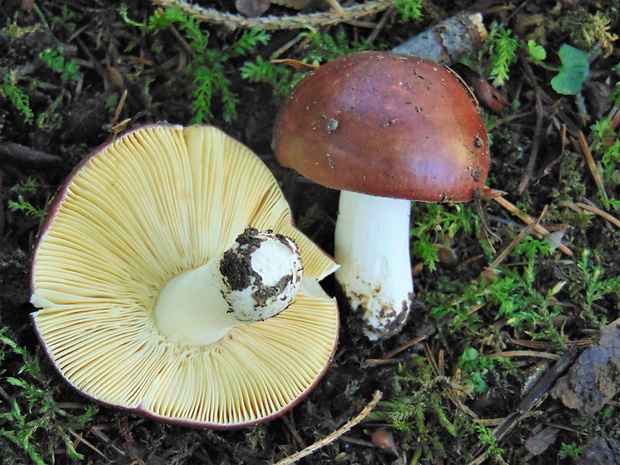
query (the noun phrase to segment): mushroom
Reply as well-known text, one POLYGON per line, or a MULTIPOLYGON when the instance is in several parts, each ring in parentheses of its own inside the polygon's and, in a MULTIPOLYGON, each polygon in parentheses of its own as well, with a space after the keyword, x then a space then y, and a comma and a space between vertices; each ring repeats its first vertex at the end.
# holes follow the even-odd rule
POLYGON ((325 371, 336 347, 339 322, 336 302, 317 283, 337 268, 335 262, 292 225, 290 209, 269 169, 251 151, 213 126, 182 127, 166 124, 141 127, 94 151, 69 176, 51 205, 37 241, 32 268, 32 304, 39 309, 31 315, 38 336, 57 371, 74 387, 99 403, 131 410, 157 419, 191 426, 229 428, 255 424, 284 413, 311 391, 325 371))
POLYGON ((484 185, 489 167, 489 147, 486 129, 474 98, 465 85, 450 70, 429 60, 387 52, 359 52, 342 57, 320 67, 300 81, 280 111, 274 130, 274 150, 279 162, 318 184, 341 191, 335 235, 335 260, 341 264, 335 275, 353 310, 360 312, 365 323, 364 333, 371 341, 396 334, 402 327, 408 315, 413 293, 409 246, 411 200, 425 202, 463 202, 471 200, 475 190, 484 185))

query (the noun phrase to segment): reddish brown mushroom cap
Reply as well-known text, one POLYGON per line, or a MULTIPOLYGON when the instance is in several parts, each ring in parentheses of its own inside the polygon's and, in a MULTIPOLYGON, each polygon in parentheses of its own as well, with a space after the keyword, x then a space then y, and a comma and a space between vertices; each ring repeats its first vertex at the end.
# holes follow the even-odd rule
POLYGON ((295 170, 307 178, 327 187, 379 196, 434 202, 441 201, 471 201, 474 189, 484 186, 489 167, 489 149, 486 128, 475 101, 468 89, 451 71, 429 60, 386 52, 361 52, 345 56, 323 65, 299 83, 280 112, 274 130, 274 149, 280 163, 295 170))

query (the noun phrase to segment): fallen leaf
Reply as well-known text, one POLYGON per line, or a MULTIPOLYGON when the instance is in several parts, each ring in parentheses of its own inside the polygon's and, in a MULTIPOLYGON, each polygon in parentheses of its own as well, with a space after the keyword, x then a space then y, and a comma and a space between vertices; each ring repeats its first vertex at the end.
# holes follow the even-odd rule
POLYGON ((525 442, 525 447, 532 455, 537 456, 541 454, 547 450, 547 448, 555 442, 556 436, 558 429, 553 427, 546 427, 535 435, 529 438, 525 442))

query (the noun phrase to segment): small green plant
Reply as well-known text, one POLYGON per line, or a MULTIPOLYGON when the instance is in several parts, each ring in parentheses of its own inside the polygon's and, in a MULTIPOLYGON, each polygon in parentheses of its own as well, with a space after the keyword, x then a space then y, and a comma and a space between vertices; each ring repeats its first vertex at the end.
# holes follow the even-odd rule
POLYGON ((561 67, 552 67, 544 62, 547 56, 545 49, 541 46, 536 44, 534 40, 529 40, 527 44, 527 48, 531 58, 539 65, 546 69, 553 71, 557 73, 550 81, 551 86, 558 94, 567 95, 574 95, 580 92, 584 83, 589 75, 589 63, 586 53, 565 43, 560 47, 559 56, 561 63, 561 67))
MULTIPOLYGON (((620 80, 619 80, 612 89, 611 95, 610 96, 610 100, 614 106, 619 107, 620 107, 620 80)), ((618 77, 619 75, 620 77, 620 63, 618 63, 613 69, 618 77)))
POLYGON ((288 95, 292 89, 294 85, 303 75, 294 73, 292 69, 282 65, 273 63, 259 56, 257 56, 254 62, 247 61, 241 68, 241 76, 245 79, 251 82, 260 82, 270 84, 275 95, 282 96, 288 95))
POLYGON ((36 193, 37 189, 37 182, 32 178, 30 177, 25 181, 10 188, 12 192, 17 194, 17 200, 8 200, 8 206, 11 211, 20 211, 27 215, 35 216, 42 219, 45 215, 45 211, 37 208, 30 203, 25 197, 36 193))
POLYGON ((129 19, 127 5, 121 5, 120 10, 120 15, 127 24, 134 26, 156 35, 160 33, 172 24, 183 34, 191 55, 185 71, 191 82, 193 98, 191 105, 193 116, 191 123, 200 123, 207 122, 213 119, 212 105, 214 96, 218 96, 222 105, 221 116, 224 121, 231 122, 236 119, 236 108, 239 101, 232 89, 228 64, 231 60, 248 56, 255 51, 257 46, 267 44, 270 38, 270 34, 261 30, 253 30, 243 31, 237 39, 231 42, 226 42, 225 31, 218 31, 222 45, 211 45, 211 32, 206 29, 198 19, 187 15, 179 9, 168 9, 161 11, 156 11, 145 24, 129 19))
POLYGON ((501 457, 505 450, 498 446, 497 437, 493 434, 493 430, 478 422, 475 426, 480 444, 486 446, 486 457, 491 458, 496 463, 504 465, 508 463, 501 457))
POLYGON ((399 365, 398 372, 392 380, 392 396, 391 400, 380 402, 378 408, 368 417, 375 421, 387 421, 397 430, 403 433, 406 442, 415 441, 419 447, 418 453, 418 460, 423 456, 433 464, 437 459, 446 455, 445 438, 437 434, 435 423, 439 424, 442 431, 453 437, 459 434, 457 426, 461 412, 450 412, 449 406, 456 390, 452 388, 450 378, 437 376, 432 367, 424 357, 416 357, 407 363, 399 365))
POLYGON ((562 307, 557 300, 557 296, 565 287, 566 281, 557 281, 547 290, 540 289, 537 264, 539 260, 550 255, 551 251, 548 241, 541 241, 528 236, 513 250, 511 257, 515 260, 521 260, 522 266, 502 268, 500 276, 493 277, 484 295, 486 301, 497 309, 496 318, 505 318, 508 325, 517 331, 528 334, 531 338, 550 340, 563 347, 564 343, 562 333, 554 324, 554 319, 562 314, 562 307))
POLYGON ((391 20, 399 23, 416 22, 421 21, 422 17, 423 3, 421 0, 395 0, 392 7, 393 11, 391 15, 391 20))
POLYGON ((46 48, 39 54, 39 58, 53 71, 61 75, 63 80, 76 81, 79 79, 79 73, 80 69, 79 66, 74 58, 67 60, 64 55, 64 50, 62 46, 58 46, 53 48, 46 48))
POLYGON ((67 5, 63 4, 57 14, 51 17, 52 28, 57 33, 59 28, 69 34, 73 33, 77 27, 75 23, 76 15, 74 11, 67 5))
POLYGON ((307 39, 310 44, 308 52, 306 54, 306 58, 311 64, 318 65, 327 62, 344 55, 375 48, 372 44, 366 41, 351 41, 344 28, 337 28, 334 33, 325 33, 314 30, 302 33, 301 36, 307 39))
POLYGON ((569 458, 575 460, 577 460, 581 454, 583 450, 583 446, 578 445, 574 443, 562 443, 560 450, 557 456, 562 459, 569 458))
POLYGON ((45 218, 45 211, 37 208, 33 206, 30 202, 26 201, 22 194, 18 196, 16 201, 12 200, 8 200, 8 206, 11 211, 18 211, 22 212, 27 215, 34 216, 40 218, 45 218))
POLYGON ((572 13, 563 18, 562 23, 565 29, 568 29, 572 43, 578 47, 589 50, 595 48, 599 50, 605 58, 609 56, 613 53, 613 44, 618 38, 617 34, 610 32, 611 26, 611 17, 617 14, 612 7, 607 11, 602 11, 598 10, 593 13, 588 12, 585 8, 581 7, 575 9, 572 13))
MULTIPOLYGON (((600 162, 603 179, 608 189, 613 193, 618 185, 620 187, 620 141, 611 126, 611 119, 608 117, 597 122, 591 127, 594 137, 594 143, 592 148, 592 152, 600 157, 600 162)), ((606 208, 612 208, 618 212, 620 209, 620 200, 613 198, 606 199, 603 195, 600 199, 606 208)))
POLYGON ((0 361, 4 367, 0 383, 5 398, 0 404, 0 442, 3 452, 3 463, 10 464, 25 463, 26 458, 37 465, 56 462, 56 454, 60 445, 64 446, 66 456, 72 459, 84 459, 83 455, 77 452, 73 444, 73 438, 77 435, 76 431, 83 428, 91 421, 97 410, 94 406, 87 406, 82 414, 74 415, 63 409, 55 399, 59 389, 44 372, 39 362, 40 358, 32 355, 24 348, 17 344, 7 328, 0 328, 0 361), (14 376, 10 366, 19 366, 14 376))
POLYGON ((263 31, 244 31, 239 39, 235 43, 223 45, 221 49, 208 49, 209 31, 203 31, 195 18, 183 17, 179 23, 179 28, 186 34, 190 47, 194 53, 192 63, 188 66, 187 71, 193 77, 194 91, 193 90, 194 100, 191 107, 194 115, 191 123, 201 123, 214 118, 211 109, 212 95, 217 92, 220 96, 223 104, 222 116, 225 122, 232 122, 236 117, 236 107, 239 102, 236 96, 230 89, 230 79, 226 76, 225 65, 232 57, 246 56, 259 44, 266 44, 269 39, 269 34, 263 31))
POLYGON ((509 69, 511 65, 516 59, 516 53, 519 42, 517 38, 513 36, 512 31, 496 23, 493 23, 487 41, 486 50, 490 57, 490 67, 489 74, 493 79, 493 84, 497 86, 502 86, 509 78, 509 69))
POLYGON ((7 71, 5 74, 0 85, 0 96, 9 100, 15 109, 21 113, 24 117, 25 122, 28 123, 33 122, 34 114, 30 106, 29 96, 20 89, 17 85, 17 75, 15 71, 7 71))
POLYGON ((580 92, 589 75, 589 63, 586 53, 576 48, 564 43, 560 48, 559 53, 559 57, 561 61, 561 65, 556 76, 551 81, 552 88, 559 94, 570 95, 574 95, 580 92))
POLYGON ((471 347, 464 350, 463 354, 459 358, 457 365, 457 368, 461 371, 461 375, 465 383, 471 385, 471 389, 467 386, 467 392, 473 392, 480 393, 485 391, 487 387, 487 384, 485 380, 486 375, 493 367, 492 360, 483 355, 479 355, 479 351, 471 347))
POLYGON ((570 295, 580 306, 580 316, 590 323, 598 327, 606 324, 607 320, 603 317, 597 317, 594 307, 596 303, 609 297, 617 297, 620 293, 620 275, 610 278, 604 278, 604 270, 600 265, 592 263, 592 252, 584 250, 576 264, 576 272, 571 274, 571 286, 569 290, 570 295))
MULTIPOLYGON (((307 32, 300 33, 300 37, 307 39, 309 43, 304 60, 316 65, 327 62, 346 54, 369 49, 371 45, 366 42, 351 42, 344 29, 338 28, 335 33, 323 33, 313 29, 307 32)), ((296 83, 303 78, 304 73, 299 72, 287 65, 273 63, 257 55, 255 61, 247 61, 241 68, 241 76, 251 82, 263 82, 271 85, 275 95, 280 96, 288 95, 296 83)))
POLYGON ((566 285, 566 281, 555 282, 550 289, 542 290, 537 273, 539 260, 550 255, 551 251, 548 243, 527 236, 509 256, 517 262, 519 266, 502 267, 497 274, 486 280, 475 279, 467 283, 448 281, 440 278, 437 283, 437 291, 425 297, 432 314, 439 322, 449 318, 450 326, 444 330, 451 332, 466 329, 475 335, 481 330, 480 319, 476 312, 470 312, 472 308, 486 307, 494 313, 496 319, 504 319, 508 328, 512 328, 519 333, 525 333, 534 339, 545 339, 554 342, 560 346, 564 345, 561 330, 554 325, 554 319, 562 313, 562 307, 556 299, 559 293, 563 291, 566 285))
POLYGON ((12 187, 11 191, 18 194, 32 194, 36 193, 38 185, 36 180, 29 176, 26 180, 12 187))
POLYGON ((422 260, 424 264, 430 271, 434 271, 439 260, 438 250, 435 244, 440 240, 451 240, 460 230, 469 235, 479 227, 479 220, 469 207, 459 204, 452 205, 434 204, 429 203, 420 205, 414 205, 412 215, 415 220, 415 225, 410 232, 412 240, 412 255, 422 260))

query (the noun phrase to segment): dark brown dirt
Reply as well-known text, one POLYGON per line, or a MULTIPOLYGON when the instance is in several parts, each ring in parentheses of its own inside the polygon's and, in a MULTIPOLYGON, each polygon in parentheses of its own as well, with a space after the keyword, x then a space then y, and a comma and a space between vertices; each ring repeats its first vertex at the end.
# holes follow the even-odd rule
MULTIPOLYGON (((620 275, 620 230, 612 223, 576 204, 601 207, 601 193, 584 155, 581 132, 587 148, 597 141, 591 125, 614 113, 611 98, 618 89, 619 47, 612 42, 609 56, 584 43, 580 27, 566 24, 601 10, 609 15, 610 31, 617 31, 620 5, 592 0, 521 2, 424 2, 423 21, 400 24, 387 18, 370 47, 387 50, 440 20, 463 11, 483 11, 485 25, 502 24, 525 44, 531 39, 546 47, 550 67, 559 67, 557 53, 562 44, 572 44, 589 52, 590 73, 581 95, 559 96, 548 84, 556 72, 533 63, 520 48, 505 86, 494 86, 486 68, 466 79, 480 100, 491 135, 492 167, 487 185, 507 192, 506 198, 535 218, 549 205, 542 224, 575 253, 572 257, 557 250, 536 257, 530 270, 527 253, 508 257, 495 271, 486 268, 523 231, 524 223, 492 201, 463 207, 465 212, 482 213, 495 240, 481 228, 462 229, 452 236, 445 223, 434 222, 432 207, 415 206, 412 227, 423 221, 436 248, 451 250, 450 261, 438 261, 433 271, 415 254, 416 300, 409 323, 401 335, 372 345, 363 338, 356 317, 342 304, 342 329, 337 353, 323 380, 306 399, 283 417, 255 427, 230 431, 195 430, 166 424, 100 406, 93 419, 76 428, 76 417, 92 406, 59 377, 39 347, 29 319, 29 267, 40 218, 8 207, 22 196, 32 207, 43 211, 66 176, 91 151, 123 129, 160 121, 188 125, 192 118, 192 80, 183 72, 190 58, 180 37, 187 32, 168 28, 156 37, 123 21, 117 2, 111 0, 54 2, 42 0, 29 12, 29 1, 0 0, 0 85, 13 82, 27 93, 34 116, 30 122, 0 91, 0 143, 20 144, 8 157, 0 149, 0 326, 41 366, 39 379, 28 378, 23 357, 5 344, 0 345, 0 439, 5 464, 33 463, 33 456, 6 433, 46 418, 30 441, 46 463, 73 464, 271 464, 329 435, 362 410, 377 388, 386 394, 375 415, 299 464, 465 464, 491 449, 487 463, 530 464, 618 464, 620 362, 617 323, 620 316, 620 299, 603 286, 593 295, 595 279, 612 279, 620 275), (544 396, 497 445, 485 435, 519 406, 526 389, 568 346, 584 352, 554 392, 558 398, 544 396), (80 68, 78 79, 65 78, 45 65, 39 54, 62 45, 66 62, 75 59, 80 68), (61 440, 50 443, 60 424, 84 459, 70 459, 61 440), (499 361, 464 361, 463 355, 472 348, 484 355, 512 353, 499 361), (484 286, 497 277, 517 284, 495 301, 491 294, 504 289, 484 286), (378 447, 372 433, 387 427, 396 447, 378 447), (527 300, 537 312, 509 312, 506 307, 527 300), (52 418, 41 412, 41 397, 63 412, 52 418), (11 381, 23 378, 40 391, 26 391, 11 381), (25 415, 19 426, 12 415, 17 403, 25 415), (544 330, 533 320, 551 312, 544 330), (474 390, 476 374, 482 375, 485 388, 474 390), (34 179, 34 190, 15 191, 34 179), (580 267, 586 250, 588 268, 580 267), (496 253, 489 252, 489 240, 496 246, 496 253), (531 277, 531 289, 521 284, 531 277), (118 105, 126 89, 125 105, 118 105), (596 267, 603 274, 592 278, 596 267)), ((214 95, 210 122, 247 145, 263 159, 279 181, 301 229, 328 253, 332 252, 338 193, 313 184, 277 164, 271 148, 273 121, 284 97, 274 95, 271 85, 243 80, 239 68, 248 57, 228 60, 225 73, 238 100, 236 121, 225 121, 221 97, 214 95)), ((252 56, 266 59, 297 37, 300 31, 274 31, 268 44, 258 46, 252 56)), ((209 24, 209 50, 216 52, 240 36, 209 24)), ((374 29, 350 25, 321 29, 356 40, 368 38, 374 29)), ((128 4, 128 17, 145 22, 157 7, 143 0, 128 4)), ((303 37, 282 56, 298 60, 307 58, 312 48, 303 37)), ((620 198, 620 175, 617 168, 605 187, 609 198, 620 198)), ((234 1, 201 1, 202 5, 235 14, 234 1)), ((332 276, 322 282, 330 296, 338 293, 332 276)), ((297 14, 274 4, 272 14, 297 14)), ((612 208, 604 211, 618 219, 620 212, 612 208)), ((617 125, 609 140, 618 140, 617 125)), ((594 162, 601 168, 600 152, 594 162)))

